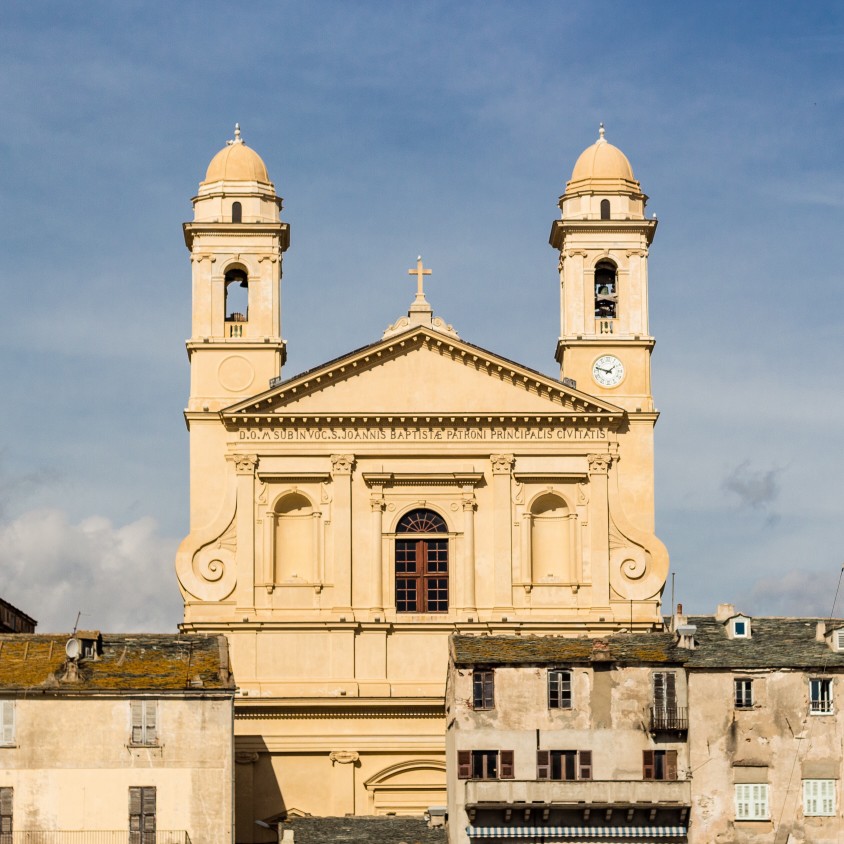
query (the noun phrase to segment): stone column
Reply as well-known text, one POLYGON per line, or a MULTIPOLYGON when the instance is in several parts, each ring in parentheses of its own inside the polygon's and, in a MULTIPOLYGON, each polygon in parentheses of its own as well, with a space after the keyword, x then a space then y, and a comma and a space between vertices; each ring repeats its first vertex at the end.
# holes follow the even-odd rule
POLYGON ((511 474, 515 457, 511 454, 492 454, 491 459, 493 478, 493 507, 494 611, 513 610, 512 585, 512 524, 511 501, 511 474))
POLYGON ((609 523, 608 500, 608 473, 613 457, 607 454, 589 454, 588 458, 590 487, 589 503, 590 551, 592 582, 592 601, 593 609, 609 609, 609 523))
POLYGON ((334 610, 351 612, 352 546, 351 477, 354 462, 354 455, 331 455, 334 492, 332 512, 334 543, 334 569, 333 573, 334 593, 334 610))
POLYGON ((464 607, 467 611, 476 612, 476 570, 474 524, 474 515, 476 500, 472 495, 463 498, 464 526, 464 556, 463 561, 465 573, 465 592, 464 607))
POLYGON ((254 509, 255 493, 254 489, 255 473, 258 463, 257 455, 234 455, 237 488, 236 519, 235 523, 236 535, 236 544, 235 559, 238 578, 235 592, 237 612, 254 610, 255 604, 254 586, 255 582, 255 518, 254 509))
POLYGON ((386 502, 380 496, 372 498, 370 502, 372 514, 372 541, 373 545, 372 558, 372 613, 383 613, 384 602, 383 593, 383 514, 386 502))

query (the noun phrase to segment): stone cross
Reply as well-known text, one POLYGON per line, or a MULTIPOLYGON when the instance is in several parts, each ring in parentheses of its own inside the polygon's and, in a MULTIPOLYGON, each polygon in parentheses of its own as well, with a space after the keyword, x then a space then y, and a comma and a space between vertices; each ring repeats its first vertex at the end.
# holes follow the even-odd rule
POLYGON ((423 276, 432 274, 432 270, 423 268, 421 254, 417 259, 417 265, 416 269, 409 269, 408 274, 417 276, 417 285, 416 302, 425 302, 424 291, 424 287, 423 276))

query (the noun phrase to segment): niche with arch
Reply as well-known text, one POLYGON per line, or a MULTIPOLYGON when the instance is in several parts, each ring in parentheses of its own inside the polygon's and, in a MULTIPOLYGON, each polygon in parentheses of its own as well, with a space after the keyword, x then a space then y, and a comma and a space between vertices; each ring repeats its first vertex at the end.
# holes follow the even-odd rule
POLYGON ((311 582, 314 577, 317 548, 317 520, 313 505, 308 497, 298 492, 292 492, 279 499, 274 510, 275 529, 274 544, 274 568, 276 581, 280 583, 289 582, 311 582))
POLYGON ((600 220, 607 220, 611 219, 611 208, 609 199, 602 199, 600 203, 600 220))
POLYGON ((537 497, 530 509, 530 532, 529 543, 531 563, 532 581, 538 584, 551 582, 570 583, 575 582, 575 569, 572 551, 572 541, 573 533, 572 514, 565 500, 560 495, 550 492, 537 497))
POLYGON ((617 269, 613 262, 606 260, 602 260, 595 266, 594 283, 595 319, 615 319, 618 315, 618 302, 617 269))
POLYGON ((242 223, 242 204, 238 201, 234 201, 232 204, 232 209, 231 218, 233 223, 242 223))
POLYGON ((245 269, 241 267, 232 267, 226 271, 224 279, 225 287, 225 298, 224 305, 228 336, 242 336, 242 325, 248 321, 248 290, 249 284, 248 275, 245 269))

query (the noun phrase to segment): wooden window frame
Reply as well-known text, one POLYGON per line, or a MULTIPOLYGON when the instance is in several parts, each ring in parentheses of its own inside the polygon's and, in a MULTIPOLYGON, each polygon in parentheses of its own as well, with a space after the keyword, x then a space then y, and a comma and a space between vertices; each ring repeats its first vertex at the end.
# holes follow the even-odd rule
POLYGON ((473 694, 473 709, 477 711, 487 711, 495 708, 495 674, 493 669, 476 669, 472 671, 473 694))
POLYGON ((754 703, 753 692, 753 680, 750 678, 734 678, 734 704, 736 709, 748 709, 753 708, 754 703))
POLYGON ((14 746, 16 738, 16 700, 7 698, 0 701, 0 746, 14 746))
POLYGON ((131 786, 129 790, 129 844, 155 844, 157 825, 157 804, 156 786, 131 786))
POLYGON ((13 840, 13 806, 14 800, 12 787, 0 787, 0 844, 12 844, 13 840))
POLYGON ((770 821, 769 785, 765 783, 744 783, 734 785, 735 801, 735 816, 737 821, 770 821))
POLYGON ((457 754, 458 768, 458 779, 466 779, 492 781, 514 779, 514 750, 459 750, 457 754))
POLYGON ((837 815, 837 807, 836 780, 832 779, 812 778, 805 778, 803 782, 803 813, 805 817, 833 817, 837 815))
POLYGON ((158 746, 158 701, 154 699, 130 700, 130 746, 158 746))
POLYGON ((450 583, 449 574, 450 562, 448 529, 445 519, 433 510, 418 508, 405 514, 397 525, 394 545, 395 589, 396 612, 403 614, 444 614, 450 611, 450 583))
POLYGON ((543 750, 537 749, 537 779, 553 781, 575 781, 592 780, 592 750, 543 750), (569 767, 573 775, 569 776, 569 767), (559 776, 555 775, 559 769, 559 776))
POLYGON ((551 669, 547 671, 548 694, 548 709, 573 709, 573 671, 566 669, 551 669))
POLYGON ((811 715, 830 715, 834 714, 833 681, 831 677, 814 677, 809 679, 809 711, 811 715))
POLYGON ((678 777, 678 750, 656 749, 656 750, 643 750, 643 781, 676 781, 678 777))

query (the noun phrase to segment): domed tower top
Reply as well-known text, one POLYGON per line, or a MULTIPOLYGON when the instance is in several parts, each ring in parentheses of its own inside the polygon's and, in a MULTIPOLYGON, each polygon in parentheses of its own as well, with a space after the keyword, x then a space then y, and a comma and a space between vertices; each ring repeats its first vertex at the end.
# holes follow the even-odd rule
POLYGON ((643 194, 639 183, 635 178, 629 160, 621 150, 606 140, 604 126, 601 122, 598 140, 581 153, 575 164, 571 177, 559 202, 563 218, 574 219, 643 219, 647 197, 643 194))
POLYGON ((235 124, 234 136, 211 160, 204 179, 200 184, 198 193, 193 202, 196 222, 222 222, 247 223, 278 222, 282 201, 276 194, 265 164, 261 157, 243 141, 239 124, 235 124))

